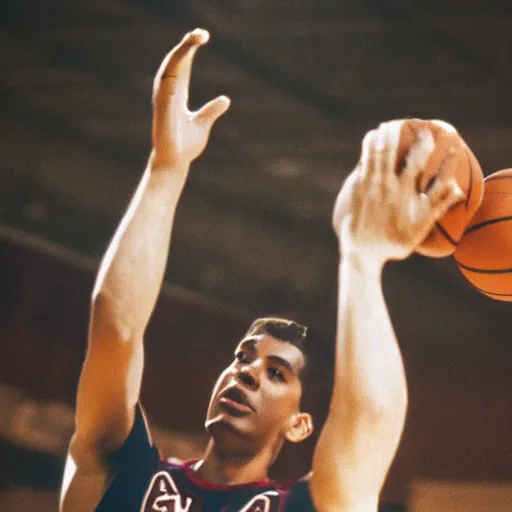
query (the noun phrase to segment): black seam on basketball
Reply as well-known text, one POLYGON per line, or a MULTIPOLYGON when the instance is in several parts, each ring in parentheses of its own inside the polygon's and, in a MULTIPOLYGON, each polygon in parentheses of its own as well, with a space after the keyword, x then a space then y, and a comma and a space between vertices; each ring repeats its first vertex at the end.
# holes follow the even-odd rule
POLYGON ((467 210, 469 205, 469 201, 471 197, 471 195, 473 184, 473 168, 471 160, 471 157, 467 148, 468 147, 464 147, 464 151, 466 155, 468 161, 469 167, 469 179, 468 190, 465 202, 465 209, 467 210))
POLYGON ((507 293, 509 294, 503 293, 499 293, 486 290, 479 288, 474 285, 472 285, 474 288, 482 293, 494 296, 505 297, 512 297, 512 293, 507 293))
POLYGON ((474 225, 466 229, 464 233, 464 236, 471 232, 475 230, 495 223, 504 222, 512 220, 512 216, 503 216, 505 217, 500 217, 492 219, 490 219, 474 225))
POLYGON ((454 260, 457 265, 465 270, 476 273, 481 274, 501 274, 512 273, 512 268, 498 269, 482 269, 468 266, 463 264, 455 258, 454 259, 454 260))
POLYGON ((455 241, 448 233, 445 229, 440 222, 436 222, 436 226, 441 233, 446 239, 446 240, 454 246, 458 246, 459 242, 455 241))
POLYGON ((482 293, 494 296, 505 297, 512 297, 512 293, 507 294, 494 292, 489 291, 478 287, 473 283, 471 281, 467 281, 473 288, 482 293))

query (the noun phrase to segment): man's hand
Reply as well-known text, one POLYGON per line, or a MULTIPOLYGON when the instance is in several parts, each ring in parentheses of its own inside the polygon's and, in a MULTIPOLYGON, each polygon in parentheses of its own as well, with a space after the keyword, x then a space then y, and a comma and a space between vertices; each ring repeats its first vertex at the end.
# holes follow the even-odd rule
POLYGON ((165 57, 155 77, 153 91, 152 153, 150 162, 153 170, 174 167, 188 169, 188 165, 202 153, 206 146, 211 129, 215 121, 228 109, 230 102, 226 96, 220 96, 206 104, 198 112, 189 112, 188 107, 188 95, 192 64, 197 49, 208 41, 209 35, 207 31, 200 29, 196 29, 186 35, 178 45, 165 57))
POLYGON ((398 175, 395 171, 397 150, 400 134, 401 122, 382 123, 378 129, 368 132, 363 141, 361 159, 358 165, 345 182, 337 198, 333 214, 333 226, 340 241, 340 247, 343 254, 364 253, 372 257, 381 266, 387 261, 404 259, 409 256, 428 234, 436 222, 454 205, 463 199, 463 195, 455 180, 443 181, 437 178, 426 193, 419 193, 417 186, 435 144, 432 134, 428 129, 421 131, 407 156, 405 169, 398 175))

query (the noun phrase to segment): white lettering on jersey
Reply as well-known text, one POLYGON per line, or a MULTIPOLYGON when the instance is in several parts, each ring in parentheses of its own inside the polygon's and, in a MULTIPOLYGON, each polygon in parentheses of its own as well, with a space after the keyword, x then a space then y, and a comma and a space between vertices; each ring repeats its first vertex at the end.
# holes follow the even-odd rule
POLYGON ((278 496, 278 491, 267 491, 267 492, 253 497, 239 512, 270 512, 271 500, 271 496, 278 496))
POLYGON ((183 505, 183 500, 173 479, 166 471, 159 471, 153 478, 148 488, 141 507, 141 512, 188 512, 192 504, 192 498, 188 497, 185 498, 185 502, 183 505))

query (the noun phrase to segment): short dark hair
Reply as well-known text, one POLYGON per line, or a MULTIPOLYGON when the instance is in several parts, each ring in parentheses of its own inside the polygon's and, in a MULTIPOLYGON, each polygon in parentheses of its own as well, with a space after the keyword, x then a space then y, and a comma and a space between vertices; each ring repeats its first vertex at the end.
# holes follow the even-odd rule
POLYGON ((266 333, 281 341, 287 342, 297 347, 302 353, 306 364, 300 373, 299 377, 304 387, 305 381, 305 368, 308 366, 307 341, 308 328, 294 321, 278 317, 265 317, 256 319, 252 323, 244 337, 266 333))

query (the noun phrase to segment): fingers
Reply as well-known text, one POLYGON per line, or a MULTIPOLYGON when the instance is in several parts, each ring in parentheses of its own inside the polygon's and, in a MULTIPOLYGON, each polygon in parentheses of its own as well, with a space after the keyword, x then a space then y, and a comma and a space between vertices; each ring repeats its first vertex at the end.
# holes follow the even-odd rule
POLYGON ((196 29, 184 36, 180 43, 167 54, 160 66, 155 78, 154 89, 162 86, 169 90, 168 92, 174 94, 181 93, 187 96, 190 81, 191 69, 194 56, 198 48, 204 44, 209 40, 209 34, 206 30, 200 29, 196 29))
POLYGON ((198 48, 209 40, 209 34, 206 30, 197 28, 193 31, 186 34, 181 41, 170 53, 164 64, 165 64, 162 76, 164 78, 173 74, 177 67, 186 63, 190 64, 198 48))
POLYGON ((401 129, 403 124, 403 120, 396 121, 392 121, 381 124, 379 131, 382 133, 380 140, 380 144, 377 145, 377 150, 382 151, 382 170, 384 177, 388 179, 396 176, 396 168, 397 154, 401 133, 401 129))
POLYGON ((370 146, 371 153, 370 157, 373 161, 371 180, 372 186, 380 190, 383 180, 383 164, 386 148, 385 128, 384 130, 382 124, 374 135, 374 136, 370 146))
POLYGON ((425 195, 427 196, 431 206, 432 216, 437 220, 443 217, 448 211, 451 208, 464 199, 464 195, 458 184, 454 179, 444 182, 437 178, 430 190, 425 195))
POLYGON ((406 157, 406 164, 402 175, 404 179, 413 184, 415 189, 418 181, 426 166, 431 154, 435 147, 435 141, 431 131, 427 128, 423 128, 418 132, 416 141, 413 144, 406 157))
POLYGON ((380 124, 379 129, 368 132, 363 140, 361 160, 361 171, 363 178, 366 183, 371 182, 372 187, 380 187, 384 189, 388 189, 392 181, 395 180, 396 174, 395 170, 396 166, 397 152, 400 136, 401 122, 397 121, 393 121, 380 124))
POLYGON ((359 169, 360 176, 362 183, 366 185, 371 179, 373 175, 375 167, 374 150, 375 140, 377 136, 377 130, 372 130, 367 132, 363 139, 362 144, 361 156, 360 160, 359 169))
POLYGON ((230 99, 225 96, 220 96, 205 104, 199 111, 198 110, 194 116, 196 120, 207 125, 213 125, 214 122, 227 111, 230 105, 230 99))
MULTIPOLYGON (((424 206, 430 210, 432 216, 437 220, 444 216, 448 210, 463 199, 464 195, 454 178, 447 181, 443 179, 443 173, 454 161, 456 155, 454 149, 450 148, 442 162, 441 167, 433 184, 426 193, 420 193, 420 201, 424 202, 424 206)), ((413 144, 406 158, 406 165, 402 176, 408 182, 409 190, 417 192, 418 186, 424 178, 424 172, 430 157, 435 148, 435 140, 431 132, 428 128, 424 128, 419 131, 416 141, 413 144)), ((423 183, 422 190, 426 187, 426 183, 423 183)))

